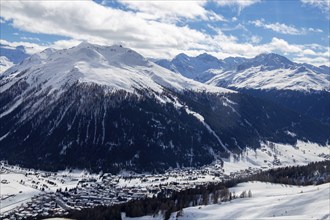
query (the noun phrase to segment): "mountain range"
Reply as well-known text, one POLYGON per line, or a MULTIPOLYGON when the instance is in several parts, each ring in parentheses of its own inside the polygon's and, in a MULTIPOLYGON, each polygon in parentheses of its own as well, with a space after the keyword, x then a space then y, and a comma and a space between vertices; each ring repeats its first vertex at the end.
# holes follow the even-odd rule
POLYGON ((223 60, 219 60, 211 55, 204 54, 194 57, 190 57, 184 54, 180 54, 170 61, 164 60, 155 61, 160 65, 177 73, 192 79, 208 84, 227 88, 231 89, 276 103, 299 113, 319 120, 323 123, 330 123, 330 69, 327 65, 318 67, 308 64, 299 64, 291 61, 285 57, 274 53, 262 54, 250 59, 235 57, 230 57, 223 60))
POLYGON ((303 91, 317 90, 318 91, 330 91, 330 87, 329 83, 330 77, 330 68, 326 66, 317 67, 309 64, 301 64, 295 63, 283 56, 274 53, 262 54, 250 59, 237 57, 231 57, 221 60, 211 55, 205 53, 194 57, 190 57, 184 54, 180 54, 170 61, 166 60, 158 60, 156 63, 174 72, 179 73, 184 76, 208 84, 238 89, 243 88, 247 88, 267 90, 272 89, 282 90, 303 91))
MULTIPOLYGON (((202 166, 242 152, 245 148, 258 148, 263 143, 273 142, 294 145, 299 140, 327 145, 330 135, 330 126, 311 117, 265 99, 233 90, 232 86, 220 87, 215 77, 219 77, 218 71, 222 68, 226 72, 234 69, 238 72, 253 68, 260 68, 259 64, 251 64, 251 60, 243 58, 232 58, 222 61, 204 54, 192 59, 183 54, 178 56, 186 62, 157 62, 166 68, 150 61, 133 50, 118 45, 110 46, 101 46, 87 43, 83 43, 73 48, 61 50, 48 49, 27 58, 0 74, 0 158, 29 167, 51 170, 63 169, 67 167, 84 168, 99 171, 119 172, 123 169, 138 171, 162 171, 172 167, 202 166), (208 72, 215 76, 211 78, 200 76, 204 83, 196 81, 199 71, 208 72), (198 64, 188 64, 193 60, 203 60, 198 64), (196 80, 186 78, 188 73, 191 77, 196 80), (190 70, 186 70, 184 64, 189 66, 190 70), (213 67, 207 70, 208 65, 213 67)), ((280 63, 281 68, 291 68, 292 62, 282 65, 282 60, 267 63, 266 71, 274 71, 274 67, 280 63)), ((320 72, 319 75, 323 77, 324 73, 320 72)))

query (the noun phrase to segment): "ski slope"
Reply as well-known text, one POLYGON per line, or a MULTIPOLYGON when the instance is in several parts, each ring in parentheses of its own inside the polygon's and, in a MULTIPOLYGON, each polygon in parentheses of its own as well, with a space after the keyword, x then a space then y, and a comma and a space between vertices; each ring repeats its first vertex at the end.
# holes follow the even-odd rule
MULTIPOLYGON (((249 182, 239 184, 235 187, 228 189, 233 193, 238 195, 242 192, 251 190, 252 194, 252 198, 241 198, 235 199, 230 202, 224 202, 221 204, 191 207, 183 209, 183 215, 177 218, 177 213, 173 213, 170 219, 187 220, 225 220, 244 219, 255 220, 260 219, 264 220, 269 219, 288 220, 319 219, 326 220, 330 218, 330 208, 329 203, 330 185, 329 183, 316 186, 307 186, 303 187, 259 182, 249 182)), ((146 216, 138 218, 128 218, 124 217, 125 220, 132 219, 141 220, 162 219, 162 216, 146 216)))
MULTIPOLYGON (((257 182, 249 182, 240 184, 236 187, 230 189, 231 192, 234 192, 239 195, 243 191, 251 190, 252 194, 252 198, 244 198, 236 199, 231 202, 227 202, 220 205, 212 205, 201 207, 195 207, 184 209, 182 220, 188 220, 198 219, 202 220, 241 219, 295 219, 329 219, 330 208, 329 203, 330 183, 317 186, 311 186, 303 187, 257 182)), ((176 214, 173 214, 171 219, 175 219, 176 214)))

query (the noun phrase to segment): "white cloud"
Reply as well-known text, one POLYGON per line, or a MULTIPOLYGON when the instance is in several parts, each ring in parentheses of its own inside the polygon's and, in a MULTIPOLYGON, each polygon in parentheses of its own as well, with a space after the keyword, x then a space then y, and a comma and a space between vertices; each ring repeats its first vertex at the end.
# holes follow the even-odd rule
POLYGON ((261 0, 215 0, 215 4, 216 3, 220 6, 234 6, 238 8, 239 12, 244 9, 244 8, 252 5, 256 3, 261 2, 261 0))
POLYGON ((269 29, 279 33, 285 34, 296 35, 301 35, 305 33, 300 30, 299 30, 293 26, 289 26, 285 24, 276 22, 276 23, 267 24, 263 22, 265 21, 261 19, 261 20, 250 21, 250 23, 255 25, 257 27, 261 27, 265 29, 269 29))
POLYGON ((305 49, 303 52, 304 55, 316 55, 316 54, 313 50, 309 49, 305 49))
POLYGON ((49 46, 56 49, 65 49, 73 47, 79 45, 82 41, 77 40, 73 39, 69 39, 71 40, 62 40, 56 41, 50 45, 49 46))
MULTIPOLYGON (((46 1, 32 2, 28 1, 12 2, 1 2, 2 12, 1 16, 7 19, 12 19, 13 27, 23 30, 35 33, 54 34, 69 37, 78 40, 87 40, 93 43, 106 44, 122 43, 127 46, 137 49, 151 50, 155 54, 164 49, 175 48, 184 50, 203 43, 208 37, 204 33, 191 29, 187 26, 179 27, 174 24, 163 23, 158 21, 148 20, 140 17, 138 13, 122 11, 122 10, 105 7, 92 1, 46 1)), ((164 55, 168 56, 170 52, 166 52, 166 54, 159 54, 159 56, 164 55)))
POLYGON ((250 40, 251 43, 256 44, 260 43, 260 42, 262 39, 262 37, 254 35, 253 35, 250 40))
POLYGON ((330 11, 330 1, 328 0, 301 0, 301 1, 303 4, 312 6, 318 8, 326 15, 329 20, 330 17, 329 13, 330 11))
POLYGON ((41 51, 47 48, 49 46, 45 46, 34 43, 27 42, 23 41, 15 42, 11 42, 1 39, 0 40, 0 44, 6 45, 9 48, 15 49, 18 46, 24 46, 25 49, 27 54, 33 54, 41 51))
POLYGON ((213 21, 220 21, 227 22, 227 18, 226 20, 223 16, 212 11, 208 11, 207 16, 208 16, 208 20, 213 21))
POLYGON ((323 30, 316 28, 308 28, 307 30, 310 32, 323 33, 323 30))
POLYGON ((328 66, 330 65, 329 61, 330 60, 324 57, 311 57, 305 56, 303 57, 297 57, 293 58, 293 61, 299 63, 307 63, 312 64, 316 66, 319 66, 324 65, 328 66))
POLYGON ((233 27, 225 26, 220 28, 222 29, 220 30, 225 31, 230 31, 239 30, 248 31, 247 29, 243 24, 239 23, 235 26, 233 27))
MULTIPOLYGON (((136 50, 143 55, 147 57, 160 58, 170 58, 182 52, 195 55, 204 52, 209 52, 221 58, 225 56, 237 56, 252 57, 264 52, 278 52, 295 56, 313 51, 323 57, 329 57, 325 54, 326 50, 321 46, 316 44, 310 45, 294 45, 282 39, 274 38, 269 43, 259 44, 261 39, 256 36, 252 36, 246 43, 241 43, 237 37, 230 35, 224 34, 224 29, 210 26, 214 30, 216 34, 212 35, 199 31, 193 29, 187 26, 179 26, 175 23, 164 22, 162 19, 151 19, 145 17, 146 13, 139 11, 126 11, 111 8, 98 4, 93 1, 40 1, 36 2, 24 1, 1 1, 2 14, 0 15, 6 20, 11 20, 12 24, 15 28, 34 33, 54 34, 67 37, 71 40, 61 40, 48 45, 41 45, 24 42, 11 42, 14 46, 22 45, 26 46, 29 53, 36 52, 49 47, 53 47, 58 49, 72 47, 86 40, 92 43, 112 45, 119 43, 136 50)), ((203 13, 210 20, 210 12, 200 11, 199 13, 193 12, 195 18, 202 18, 203 13)), ((172 15, 182 17, 183 11, 172 15)), ((202 3, 193 3, 195 6, 202 3)), ((236 26, 242 29, 244 26, 236 26)), ((183 16, 193 16, 187 14, 183 16)))
POLYGON ((1 44, 10 49, 14 49, 18 46, 23 46, 28 54, 32 54, 40 52, 48 48, 61 49, 65 49, 70 48, 76 46, 82 42, 82 41, 72 39, 70 40, 62 40, 56 41, 50 44, 46 44, 42 45, 37 43, 33 43, 24 41, 16 41, 12 42, 2 39, 0 39, 0 44, 1 44))
POLYGON ((269 48, 273 51, 275 50, 280 51, 284 53, 301 53, 303 50, 303 46, 301 45, 294 45, 290 44, 286 41, 282 39, 277 39, 279 38, 274 37, 270 43, 268 44, 269 48))
POLYGON ((40 39, 39 38, 31 37, 26 37, 24 36, 19 38, 22 40, 27 41, 40 41, 40 39))
POLYGON ((106 0, 102 0, 101 5, 106 5, 108 1, 106 0))
POLYGON ((292 25, 288 25, 281 23, 278 22, 274 23, 265 23, 264 19, 259 20, 249 21, 249 23, 254 25, 257 27, 263 27, 261 28, 272 30, 279 33, 293 35, 304 35, 308 33, 309 32, 320 33, 324 32, 320 29, 316 28, 301 28, 299 29, 292 25))
POLYGON ((222 16, 215 13, 211 11, 207 11, 203 6, 208 2, 204 1, 175 1, 177 2, 169 1, 141 1, 133 0, 129 1, 121 0, 119 2, 129 8, 139 12, 139 16, 149 19, 153 20, 160 19, 165 22, 175 22, 181 18, 192 19, 214 20, 221 21, 225 20, 222 16))

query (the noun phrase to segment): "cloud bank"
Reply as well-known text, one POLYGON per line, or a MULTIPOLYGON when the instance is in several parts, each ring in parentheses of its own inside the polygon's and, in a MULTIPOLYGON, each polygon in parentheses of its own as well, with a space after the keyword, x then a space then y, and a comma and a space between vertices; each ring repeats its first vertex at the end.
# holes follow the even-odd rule
MULTIPOLYGON (((239 56, 252 57, 264 52, 278 52, 298 57, 304 54, 304 59, 318 65, 325 64, 324 60, 315 63, 314 56, 320 56, 326 59, 328 48, 324 47, 315 48, 310 45, 299 45, 291 44, 282 39, 274 37, 268 42, 260 44, 261 37, 254 35, 242 42, 238 38, 231 35, 227 35, 219 28, 214 28, 215 34, 210 34, 190 27, 182 21, 186 19, 193 20, 204 20, 222 23, 229 22, 223 16, 205 8, 206 1, 183 1, 177 4, 170 1, 165 2, 145 1, 122 1, 118 2, 126 9, 113 8, 91 1, 1 1, 1 16, 3 22, 10 22, 13 27, 26 32, 58 35, 72 38, 68 40, 57 41, 49 45, 41 45, 23 42, 6 42, 10 44, 18 44, 30 46, 34 52, 47 46, 58 48, 67 48, 78 44, 82 41, 88 41, 99 44, 121 44, 134 49, 148 57, 159 58, 170 58, 182 52, 192 56, 205 52, 211 53, 219 58, 224 58, 230 56, 239 56)), ((315 29, 300 29, 280 23, 268 24, 261 20, 251 22, 256 26, 287 34, 298 34, 302 31, 323 31, 315 29)), ((242 9, 258 2, 253 0, 241 1, 214 1, 218 6, 233 6, 242 9)))

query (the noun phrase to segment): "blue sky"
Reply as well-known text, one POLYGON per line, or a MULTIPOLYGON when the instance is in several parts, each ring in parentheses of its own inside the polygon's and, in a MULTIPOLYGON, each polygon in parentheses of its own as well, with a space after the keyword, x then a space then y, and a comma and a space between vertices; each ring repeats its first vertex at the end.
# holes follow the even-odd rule
POLYGON ((261 53, 274 52, 284 55, 297 62, 305 62, 317 65, 329 65, 329 2, 325 0, 294 0, 288 1, 258 0, 178 1, 128 1, 98 0, 92 1, 86 0, 80 1, 1 1, 0 25, 1 29, 0 43, 12 46, 24 45, 29 53, 34 53, 49 47, 53 47, 58 49, 72 47, 83 41, 99 44, 121 44, 134 49, 148 57, 169 59, 182 52, 192 56, 207 52, 219 58, 235 56, 253 57, 261 53))

